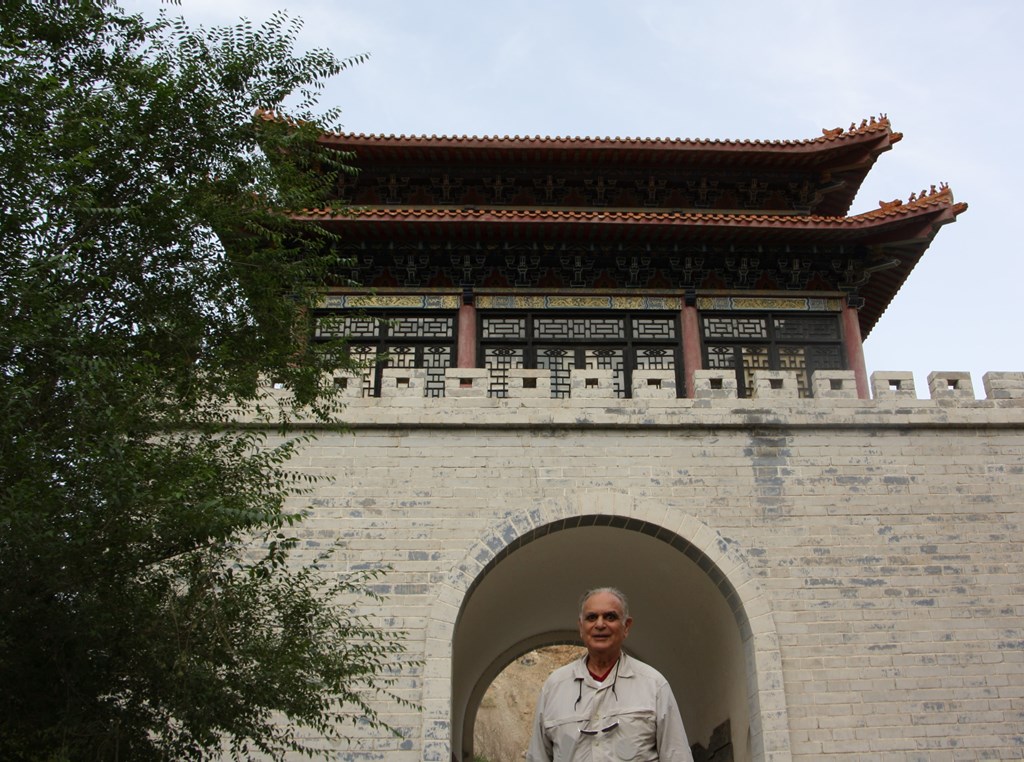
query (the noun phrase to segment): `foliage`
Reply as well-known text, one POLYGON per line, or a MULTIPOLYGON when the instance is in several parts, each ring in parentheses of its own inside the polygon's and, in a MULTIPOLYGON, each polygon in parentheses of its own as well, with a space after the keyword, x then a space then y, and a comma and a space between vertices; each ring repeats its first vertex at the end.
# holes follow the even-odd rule
POLYGON ((0 17, 0 241, 0 759, 163 759, 257 749, 275 755, 304 746, 293 725, 332 736, 346 718, 380 724, 371 701, 390 687, 389 664, 401 651, 396 634, 374 630, 352 607, 370 590, 368 577, 329 578, 315 566, 295 564, 290 529, 298 519, 285 501, 310 485, 287 463, 303 440, 279 437, 270 429, 299 415, 328 420, 339 408, 326 372, 349 366, 344 346, 310 342, 313 308, 334 262, 330 233, 291 221, 288 209, 325 207, 347 157, 317 150, 316 139, 338 114, 312 114, 322 81, 362 59, 338 60, 328 51, 294 52, 298 23, 278 14, 263 26, 197 30, 162 14, 156 22, 127 14, 106 0, 4 0, 0 17), (280 380, 291 393, 279 410, 261 394, 260 379, 280 380), (289 113, 289 120, 255 118, 261 109, 289 113), (294 725, 273 723, 283 712, 294 725), (241 415, 251 426, 231 425, 241 415))

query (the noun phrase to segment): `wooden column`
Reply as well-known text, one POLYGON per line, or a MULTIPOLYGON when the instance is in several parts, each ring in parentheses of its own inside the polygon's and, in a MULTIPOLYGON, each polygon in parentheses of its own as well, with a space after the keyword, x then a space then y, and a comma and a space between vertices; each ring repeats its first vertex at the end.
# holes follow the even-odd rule
POLYGON ((684 304, 681 315, 683 367, 686 398, 693 398, 695 393, 694 378, 694 371, 702 369, 702 355, 701 351, 699 315, 696 305, 696 292, 687 292, 684 298, 684 304))
POLYGON ((842 318, 845 350, 849 369, 854 371, 858 399, 870 399, 869 385, 858 315, 858 311, 864 302, 863 297, 848 294, 843 311, 842 318))
POLYGON ((459 310, 458 321, 457 368, 476 368, 476 334, 477 328, 476 311, 472 291, 465 291, 462 296, 462 304, 459 310))

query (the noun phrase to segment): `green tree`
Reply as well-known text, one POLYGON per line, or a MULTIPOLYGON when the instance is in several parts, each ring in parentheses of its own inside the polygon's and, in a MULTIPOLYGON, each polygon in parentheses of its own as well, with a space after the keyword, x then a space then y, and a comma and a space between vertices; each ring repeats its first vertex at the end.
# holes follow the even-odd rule
POLYGON ((338 413, 336 394, 324 374, 349 365, 344 346, 310 342, 312 311, 335 262, 329 233, 291 221, 287 210, 325 207, 347 157, 318 150, 316 139, 338 114, 313 114, 322 81, 356 62, 324 51, 295 52, 297 22, 279 14, 264 25, 195 30, 163 14, 154 22, 126 13, 107 0, 3 0, 0 16, 0 387, 0 759, 162 759, 303 749, 297 726, 333 737, 352 719, 381 725, 373 703, 391 691, 401 649, 399 634, 377 630, 356 613, 372 589, 369 576, 330 577, 313 563, 296 564, 289 499, 309 486, 287 463, 301 441, 277 434, 296 415, 329 421, 338 413), (260 379, 278 380, 290 393, 285 405, 269 404, 260 379), (288 113, 288 119, 255 116, 288 113))

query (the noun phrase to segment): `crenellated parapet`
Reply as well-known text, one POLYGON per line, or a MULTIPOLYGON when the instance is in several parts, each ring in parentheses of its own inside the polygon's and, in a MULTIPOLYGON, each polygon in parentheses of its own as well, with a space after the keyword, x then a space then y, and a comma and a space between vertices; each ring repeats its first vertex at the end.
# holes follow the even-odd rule
MULTIPOLYGON (((797 372, 782 370, 754 370, 751 400, 799 400, 801 404, 817 404, 836 399, 858 400, 854 371, 848 370, 819 370, 812 374, 813 398, 800 398, 797 372)), ((618 398, 611 382, 613 372, 603 369, 572 369, 569 398, 617 400, 632 404, 641 399, 673 399, 682 404, 694 401, 678 398, 675 374, 668 370, 644 370, 633 373, 632 401, 618 398)), ((963 371, 933 371, 927 377, 929 397, 932 401, 977 401, 970 373, 963 371)), ((491 376, 486 368, 450 368, 445 371, 445 396, 441 397, 488 399, 491 376)), ((878 401, 919 399, 913 375, 910 371, 877 371, 871 374, 872 400, 860 400, 865 404, 878 401)), ((388 399, 424 397, 425 368, 386 368, 383 372, 384 383, 379 400, 384 405, 388 399)), ((543 369, 517 369, 509 371, 508 399, 550 399, 550 372, 543 369)), ((734 374, 723 370, 697 370, 695 374, 695 399, 739 399, 734 374)), ((1024 400, 1024 372, 987 372, 982 379, 988 401, 1024 400)), ((365 384, 361 375, 339 375, 335 381, 349 399, 364 398, 365 384)))
MULTIPOLYGON (((486 369, 447 369, 444 397, 425 396, 426 370, 414 368, 386 368, 380 397, 363 396, 367 385, 360 375, 339 375, 334 381, 346 403, 339 419, 352 427, 440 428, 465 426, 586 428, 590 427, 733 428, 756 427, 923 427, 927 428, 1024 427, 1024 372, 991 372, 984 374, 985 399, 976 399, 969 372, 934 372, 928 375, 928 397, 919 397, 912 374, 906 371, 874 372, 871 377, 872 399, 858 399, 853 371, 838 370, 820 371, 813 375, 814 398, 799 397, 797 377, 793 371, 754 371, 751 397, 738 398, 735 377, 729 372, 704 370, 695 373, 695 395, 691 398, 678 398, 674 374, 649 369, 634 376, 631 399, 616 396, 609 370, 573 370, 568 397, 554 399, 550 395, 550 376, 544 370, 522 369, 510 373, 506 397, 487 396, 490 379, 486 369)), ((285 400, 287 391, 268 388, 268 399, 285 400)))

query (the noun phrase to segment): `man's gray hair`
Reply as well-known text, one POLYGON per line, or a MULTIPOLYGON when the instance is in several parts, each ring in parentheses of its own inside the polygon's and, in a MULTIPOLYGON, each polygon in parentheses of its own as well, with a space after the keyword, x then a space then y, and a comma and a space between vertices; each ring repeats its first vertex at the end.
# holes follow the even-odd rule
POLYGON ((614 587, 598 587, 585 592, 580 599, 579 604, 579 615, 582 619, 584 605, 589 598, 597 594, 602 593, 610 594, 619 600, 621 606, 623 618, 629 618, 629 606, 627 597, 622 591, 614 587))

